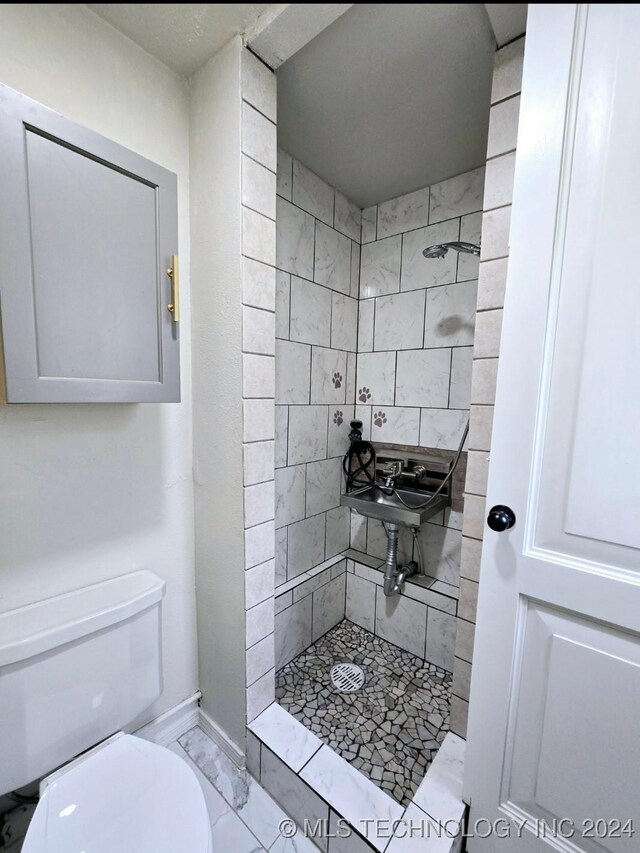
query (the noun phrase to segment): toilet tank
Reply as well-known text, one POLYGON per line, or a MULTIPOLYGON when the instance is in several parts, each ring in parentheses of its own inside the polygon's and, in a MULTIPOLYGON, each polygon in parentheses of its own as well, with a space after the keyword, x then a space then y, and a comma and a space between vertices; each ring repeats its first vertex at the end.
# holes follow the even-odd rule
POLYGON ((161 603, 166 583, 149 571, 143 570, 112 579, 0 614, 0 795, 25 785, 43 776, 127 725, 158 698, 162 689, 161 664, 161 603))

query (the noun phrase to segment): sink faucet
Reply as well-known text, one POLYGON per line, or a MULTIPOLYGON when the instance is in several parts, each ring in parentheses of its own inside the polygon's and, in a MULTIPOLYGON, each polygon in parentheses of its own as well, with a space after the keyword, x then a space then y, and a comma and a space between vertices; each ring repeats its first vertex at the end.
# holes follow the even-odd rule
POLYGON ((402 461, 397 460, 388 461, 383 470, 385 477, 383 488, 391 494, 395 488, 395 481, 400 477, 413 479, 417 482, 421 482, 427 475, 427 470, 425 466, 420 465, 416 465, 411 469, 404 468, 402 461))

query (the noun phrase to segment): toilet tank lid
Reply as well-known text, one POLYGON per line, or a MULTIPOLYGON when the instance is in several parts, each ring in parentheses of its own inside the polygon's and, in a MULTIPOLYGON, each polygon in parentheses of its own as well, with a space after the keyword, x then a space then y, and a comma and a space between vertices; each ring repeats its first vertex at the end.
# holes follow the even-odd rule
POLYGON ((141 570, 78 589, 19 608, 0 613, 0 667, 19 662, 115 624, 141 612, 161 600, 165 590, 165 582, 151 571, 141 570))

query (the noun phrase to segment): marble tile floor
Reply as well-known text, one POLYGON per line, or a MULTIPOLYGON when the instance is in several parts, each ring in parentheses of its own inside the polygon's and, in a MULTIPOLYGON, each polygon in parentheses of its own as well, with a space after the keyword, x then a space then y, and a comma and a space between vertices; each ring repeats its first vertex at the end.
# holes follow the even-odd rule
MULTIPOLYGON (((203 791, 212 828, 213 850, 219 853, 267 853, 318 853, 317 847, 300 833, 291 839, 281 836, 277 825, 288 817, 269 795, 247 771, 239 769, 197 726, 168 747, 188 763, 196 775, 203 791)), ((0 834, 0 853, 20 853, 29 820, 36 806, 21 806, 15 816, 12 829, 0 834)))
POLYGON ((451 674, 395 646, 345 619, 276 674, 276 698, 280 705, 352 765, 402 805, 409 805, 449 729, 451 674), (330 670, 334 663, 352 661, 364 669, 366 681, 360 693, 339 694, 331 683, 330 670))

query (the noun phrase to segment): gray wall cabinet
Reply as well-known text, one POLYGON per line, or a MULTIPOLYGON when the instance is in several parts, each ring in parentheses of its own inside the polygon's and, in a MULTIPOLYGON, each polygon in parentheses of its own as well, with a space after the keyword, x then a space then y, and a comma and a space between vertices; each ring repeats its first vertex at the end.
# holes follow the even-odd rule
POLYGON ((177 180, 175 174, 50 110, 7 87, 0 85, 0 287, 4 391, 8 403, 79 402, 171 402, 180 400, 178 323, 170 309, 175 276, 169 275, 177 250, 177 180))

